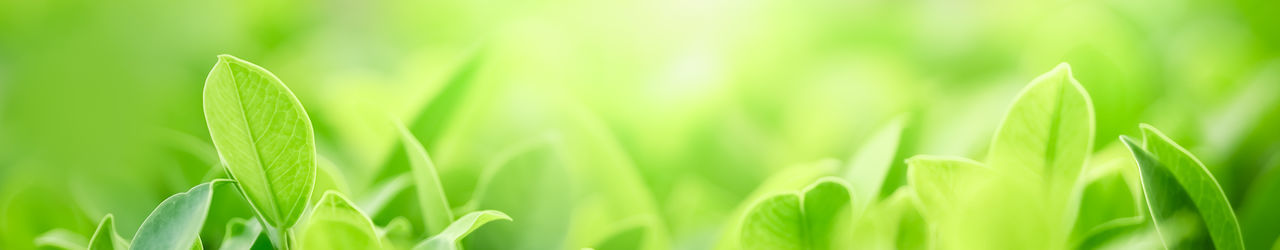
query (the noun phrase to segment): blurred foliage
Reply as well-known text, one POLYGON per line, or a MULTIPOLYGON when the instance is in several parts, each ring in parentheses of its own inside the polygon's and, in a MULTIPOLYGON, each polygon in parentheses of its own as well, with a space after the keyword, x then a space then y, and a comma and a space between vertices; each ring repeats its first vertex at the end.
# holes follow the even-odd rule
MULTIPOLYGON (((750 203, 769 190, 796 189, 837 170, 795 166, 840 165, 822 159, 848 159, 880 127, 897 117, 908 118, 881 196, 888 197, 906 183, 904 158, 919 154, 981 157, 1010 101, 1028 80, 1063 61, 1072 64, 1075 76, 1091 95, 1097 116, 1094 147, 1100 155, 1116 151, 1118 134, 1138 134, 1136 123, 1152 123, 1202 159, 1238 213, 1247 247, 1264 249, 1275 244, 1280 224, 1280 172, 1280 14, 1280 0, 1102 0, 1046 1, 991 0, 605 1, 351 1, 152 1, 0 0, 0 249, 31 249, 38 235, 59 227, 86 236, 110 212, 122 237, 131 238, 148 213, 166 197, 225 174, 218 166, 201 109, 201 87, 218 54, 232 54, 269 68, 300 98, 314 122, 318 152, 341 180, 328 184, 362 205, 385 184, 409 170, 391 119, 405 120, 435 161, 450 203, 461 208, 470 202, 518 207, 511 193, 475 198, 483 171, 503 163, 504 155, 533 141, 548 141, 550 146, 534 150, 533 161, 553 156, 563 175, 534 180, 566 193, 555 194, 564 210, 511 212, 515 223, 497 224, 529 235, 479 230, 472 240, 512 237, 532 240, 545 233, 564 236, 541 244, 567 249, 603 245, 685 249, 710 249, 750 203), (567 221, 521 219, 519 214, 566 213, 567 221)), ((201 237, 208 248, 218 246, 228 220, 253 216, 239 196, 218 194, 201 237)), ((417 237, 424 229, 413 189, 389 194, 384 209, 369 215, 379 227, 404 216, 417 237)), ((1104 180, 1088 190, 1111 190, 1127 182, 1119 170, 1086 170, 1087 180, 1104 180)), ((1096 155, 1089 166, 1109 164, 1096 155)), ((1125 200, 1099 191, 1100 199, 1125 200)))

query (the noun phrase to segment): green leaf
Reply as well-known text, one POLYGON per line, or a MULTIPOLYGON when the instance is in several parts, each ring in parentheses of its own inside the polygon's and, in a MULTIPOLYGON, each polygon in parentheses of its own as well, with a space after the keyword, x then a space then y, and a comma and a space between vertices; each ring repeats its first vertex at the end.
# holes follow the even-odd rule
POLYGON ((1201 248, 1208 247, 1203 240, 1187 239, 1170 235, 1166 231, 1172 230, 1169 219, 1182 214, 1199 214, 1200 224, 1195 231, 1207 231, 1212 243, 1212 247, 1218 249, 1244 249, 1243 239, 1237 219, 1225 194, 1214 177, 1197 158, 1150 125, 1142 124, 1144 142, 1142 146, 1125 135, 1120 138, 1128 146, 1138 165, 1146 202, 1163 240, 1168 247, 1182 247, 1201 248))
POLYGON ((129 249, 129 241, 120 236, 115 230, 114 215, 108 214, 102 219, 89 242, 87 249, 92 250, 128 249, 129 249))
POLYGON ((1239 219, 1246 243, 1247 249, 1267 249, 1280 235, 1280 221, 1280 213, 1275 213, 1280 210, 1280 200, 1274 197, 1280 197, 1280 158, 1275 158, 1262 174, 1253 183, 1246 195, 1240 209, 1239 219))
POLYGON ((757 202, 749 211, 744 219, 740 237, 742 249, 844 249, 848 247, 846 240, 852 237, 851 227, 853 222, 851 202, 852 198, 848 185, 842 179, 827 177, 805 188, 803 194, 794 192, 775 195, 757 202))
POLYGON ((424 147, 413 135, 410 131, 397 121, 397 126, 402 136, 402 141, 406 151, 415 183, 417 196, 424 221, 425 231, 428 235, 434 235, 445 229, 454 218, 435 166, 424 147))
POLYGON ((206 80, 204 92, 204 112, 213 142, 224 165, 256 212, 272 226, 286 229, 294 225, 305 209, 312 192, 316 177, 316 150, 311 122, 301 104, 293 94, 275 75, 256 65, 229 55, 221 55, 206 80))
POLYGON ((975 192, 971 183, 984 180, 993 172, 983 164, 965 158, 937 156, 926 156, 922 155, 913 157, 907 160, 908 168, 908 183, 915 191, 922 205, 920 209, 930 218, 935 220, 943 217, 957 205, 957 199, 969 195, 961 193, 975 192))
POLYGON ((333 191, 327 191, 314 209, 303 226, 300 241, 301 249, 378 249, 382 247, 381 242, 370 219, 340 193, 333 191))
POLYGON ((221 250, 246 250, 251 249, 260 235, 263 229, 258 220, 248 220, 241 218, 234 218, 227 222, 225 233, 219 248, 221 250))
POLYGON ((844 174, 845 179, 851 184, 858 200, 857 204, 868 205, 876 201, 895 157, 904 125, 904 118, 896 118, 887 124, 873 135, 857 152, 849 161, 850 165, 844 174))
POLYGON ((1084 165, 1093 148, 1095 116, 1089 95, 1073 76, 1069 64, 1062 63, 1050 71, 1035 78, 1016 98, 994 136, 986 163, 994 169, 1012 173, 1027 173, 1047 184, 1049 189, 1045 199, 1051 209, 1060 209, 1060 211, 1048 211, 1049 216, 1062 216, 1060 229, 1068 232, 1074 221, 1077 198, 1072 193, 1081 174, 1084 165))
POLYGON ((214 190, 217 186, 232 183, 230 180, 220 179, 198 185, 185 192, 173 195, 161 202, 144 221, 135 235, 130 249, 176 249, 189 248, 195 244, 208 213, 214 190))
POLYGON ((414 247, 413 250, 451 250, 460 249, 459 241, 480 227, 490 222, 497 220, 504 220, 511 221, 512 219, 503 212, 492 210, 485 210, 468 213, 451 224, 439 234, 433 236, 414 247))
POLYGON ((564 249, 569 233, 569 226, 574 210, 572 192, 572 177, 566 168, 567 164, 563 154, 563 148, 557 138, 549 137, 518 145, 502 154, 482 175, 474 195, 474 208, 478 210, 495 210, 502 211, 512 217, 521 219, 521 223, 504 223, 476 233, 466 239, 467 246, 479 249, 564 249))
POLYGON ((380 239, 385 249, 408 249, 412 247, 414 238, 412 232, 412 223, 406 217, 400 216, 402 217, 395 217, 379 230, 380 239))
POLYGON ((87 249, 87 239, 83 236, 68 230, 59 228, 57 229, 50 230, 36 237, 34 243, 36 247, 42 247, 57 248, 71 250, 80 250, 87 249))

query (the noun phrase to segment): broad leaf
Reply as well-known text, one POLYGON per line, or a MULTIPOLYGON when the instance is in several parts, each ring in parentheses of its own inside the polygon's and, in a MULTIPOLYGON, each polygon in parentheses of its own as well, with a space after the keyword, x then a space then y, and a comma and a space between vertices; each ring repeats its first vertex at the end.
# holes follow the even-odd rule
POLYGON ((1244 243, 1237 219, 1225 194, 1214 177, 1204 166, 1201 161, 1152 126, 1143 123, 1142 127, 1144 140, 1142 147, 1130 138, 1122 136, 1121 140, 1129 147, 1138 165, 1145 197, 1148 207, 1166 246, 1200 248, 1208 247, 1205 241, 1172 236, 1165 232, 1173 226, 1166 222, 1176 216, 1188 214, 1198 214, 1200 221, 1195 231, 1207 231, 1214 249, 1244 249, 1244 243))
POLYGON ((1049 189, 1044 196, 1050 210, 1046 215, 1061 218, 1058 229, 1063 231, 1054 235, 1067 235, 1074 223, 1078 197, 1073 192, 1093 145, 1095 117, 1090 97, 1072 75, 1069 64, 1062 63, 1050 71, 1039 76, 1030 83, 1014 101, 992 140, 986 164, 994 169, 1014 173, 1031 172, 1029 177, 1041 179, 1049 189))
POLYGON ((221 250, 246 250, 251 249, 260 235, 263 229, 258 220, 248 220, 241 218, 233 218, 227 223, 225 233, 219 248, 221 250))
POLYGON ((975 182, 984 181, 988 176, 993 174, 991 170, 983 164, 967 159, 956 157, 926 156, 915 156, 907 160, 908 167, 908 182, 915 191, 922 206, 921 210, 930 218, 935 220, 941 217, 946 217, 946 213, 953 210, 960 197, 968 196, 970 192, 976 192, 971 184, 975 182))
POLYGON ((396 123, 402 136, 401 139, 407 154, 415 183, 417 196, 424 221, 425 231, 428 235, 437 234, 452 222, 453 215, 434 164, 422 144, 402 124, 396 123))
POLYGON ((272 226, 278 228, 288 228, 295 224, 305 209, 312 192, 316 177, 316 150, 311 122, 301 104, 288 88, 274 75, 261 67, 229 55, 220 55, 219 59, 206 80, 204 92, 204 111, 211 138, 224 165, 256 212, 272 226))
POLYGON ((468 213, 451 224, 440 233, 431 237, 413 248, 415 250, 453 250, 460 249, 459 245, 459 241, 480 227, 490 222, 497 220, 503 220, 512 221, 510 217, 499 211, 487 210, 468 213))
POLYGON ((215 187, 220 185, 231 184, 230 180, 220 179, 198 185, 185 192, 176 194, 164 200, 144 221, 132 241, 131 249, 182 249, 192 247, 198 240, 198 236, 207 216, 215 187))
POLYGON ((899 141, 903 130, 904 118, 898 118, 885 125, 868 140, 849 161, 851 166, 845 171, 844 177, 853 186, 853 190, 858 198, 858 204, 870 204, 878 198, 887 174, 891 167, 898 148, 899 141))
POLYGON ((378 249, 382 247, 381 242, 370 219, 341 194, 333 191, 327 191, 312 212, 303 226, 300 237, 301 249, 378 249))
POLYGON ((129 241, 120 236, 115 230, 114 216, 108 213, 102 220, 89 241, 87 249, 92 250, 129 249, 129 241))
POLYGON ((806 188, 803 193, 785 193, 766 198, 756 203, 749 211, 744 219, 740 238, 742 249, 844 249, 849 247, 847 240, 852 237, 852 207, 850 202, 852 198, 847 184, 841 179, 827 177, 822 179, 806 188))

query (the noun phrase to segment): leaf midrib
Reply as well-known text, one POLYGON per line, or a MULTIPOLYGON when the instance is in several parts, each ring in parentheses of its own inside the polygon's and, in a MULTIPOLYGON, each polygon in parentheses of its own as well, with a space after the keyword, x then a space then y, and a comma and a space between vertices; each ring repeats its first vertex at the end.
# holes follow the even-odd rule
POLYGON ((268 176, 268 171, 266 165, 262 160, 262 155, 258 148, 258 138, 253 137, 253 130, 249 123, 246 112, 249 110, 245 105, 241 95, 241 89, 236 78, 236 73, 231 61, 227 61, 227 65, 235 92, 237 103, 241 110, 241 120, 244 124, 246 133, 250 139, 250 145, 254 152, 255 160, 258 164, 259 169, 263 171, 262 180, 266 185, 265 189, 270 197, 267 202, 271 203, 276 217, 283 223, 285 219, 279 212, 280 205, 274 200, 277 198, 274 190, 273 185, 268 176))

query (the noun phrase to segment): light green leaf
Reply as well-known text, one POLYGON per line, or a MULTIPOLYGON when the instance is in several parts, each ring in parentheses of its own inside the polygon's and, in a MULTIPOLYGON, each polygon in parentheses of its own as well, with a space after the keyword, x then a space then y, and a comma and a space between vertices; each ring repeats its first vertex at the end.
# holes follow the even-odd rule
POLYGON ((202 250, 204 249, 203 244, 201 238, 197 236, 195 241, 191 247, 190 249, 195 250, 202 250))
POLYGON ((1050 71, 1039 76, 1028 85, 1014 101, 992 140, 986 164, 994 169, 1014 174, 1026 174, 1028 178, 1034 178, 1045 182, 1048 191, 1043 196, 1047 206, 1046 216, 1058 218, 1055 236, 1061 236, 1063 242, 1074 224, 1079 197, 1073 193, 1085 163, 1092 150, 1095 130, 1095 115, 1089 95, 1073 76, 1069 64, 1062 63, 1050 71))
POLYGON ((194 245, 208 213, 214 190, 216 186, 233 183, 229 180, 220 179, 198 185, 185 192, 173 195, 164 200, 144 221, 135 235, 130 249, 177 249, 188 248, 194 245))
POLYGON ((129 241, 118 234, 115 229, 114 216, 109 214, 102 219, 89 242, 88 249, 93 250, 129 249, 129 241))
POLYGON ((804 193, 785 193, 772 196, 757 202, 744 218, 741 234, 739 238, 743 249, 844 249, 849 247, 846 240, 852 237, 852 215, 851 196, 848 185, 842 179, 826 177, 804 189, 804 193))
POLYGON ((415 250, 453 250, 460 249, 459 245, 459 241, 480 227, 490 222, 497 220, 504 220, 511 221, 512 219, 503 212, 492 210, 485 210, 468 213, 455 221, 439 234, 433 236, 413 248, 415 250))
POLYGON ((952 211, 958 200, 956 199, 969 195, 963 193, 974 192, 972 183, 984 180, 993 173, 989 168, 982 164, 968 159, 956 157, 930 156, 913 156, 907 160, 908 168, 908 183, 915 191, 922 205, 921 209, 928 218, 935 219, 946 217, 945 213, 952 211))
POLYGON ((420 208, 424 218, 425 232, 429 235, 437 234, 450 224, 454 217, 445 194, 434 164, 424 147, 413 135, 410 131, 398 122, 396 124, 402 136, 401 139, 407 154, 415 183, 420 208))
POLYGON ((248 220, 241 218, 234 218, 227 222, 225 233, 219 248, 221 250, 246 250, 251 249, 260 235, 263 229, 258 220, 248 220))
POLYGON ((571 176, 566 168, 567 164, 560 141, 553 137, 539 139, 526 144, 518 145, 502 154, 482 175, 474 195, 475 209, 502 211, 512 217, 521 219, 521 223, 506 223, 495 225, 486 230, 480 231, 465 239, 469 247, 480 249, 564 249, 573 212, 572 181, 571 176))
POLYGON ((409 219, 402 216, 400 217, 395 217, 379 230, 380 239, 385 249, 409 249, 413 245, 412 225, 409 219))
POLYGON ((1167 247, 1180 247, 1203 248, 1208 247, 1205 241, 1192 238, 1173 237, 1166 232, 1172 226, 1166 221, 1181 214, 1198 214, 1200 221, 1196 231, 1207 231, 1214 249, 1244 249, 1243 239, 1237 219, 1221 187, 1213 176, 1198 159, 1152 126, 1141 124, 1144 139, 1143 146, 1123 135, 1120 139, 1128 146, 1138 164, 1142 184, 1147 204, 1159 232, 1167 247))
POLYGON ((358 204, 361 208, 372 216, 376 216, 399 194, 408 188, 412 183, 412 176, 408 174, 401 174, 399 176, 375 185, 370 190, 358 204))
POLYGON ((857 152, 849 161, 850 165, 844 174, 845 179, 853 186, 854 196, 859 198, 857 203, 861 206, 873 203, 879 196, 887 174, 892 166, 904 125, 904 118, 896 118, 877 131, 857 152))
POLYGON ((301 249, 378 249, 382 247, 381 242, 370 219, 340 193, 333 191, 329 191, 324 193, 320 202, 316 205, 302 229, 300 239, 301 249))
POLYGON ((87 240, 84 236, 68 230, 59 228, 48 231, 36 237, 34 243, 36 247, 45 247, 72 250, 82 250, 87 249, 87 240))
POLYGON ((204 112, 213 142, 224 165, 256 212, 272 226, 278 228, 288 228, 295 224, 305 209, 312 192, 316 176, 316 150, 311 122, 301 104, 289 89, 274 75, 261 67, 229 55, 221 55, 206 80, 204 92, 204 112))

